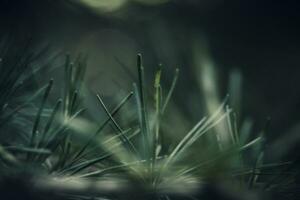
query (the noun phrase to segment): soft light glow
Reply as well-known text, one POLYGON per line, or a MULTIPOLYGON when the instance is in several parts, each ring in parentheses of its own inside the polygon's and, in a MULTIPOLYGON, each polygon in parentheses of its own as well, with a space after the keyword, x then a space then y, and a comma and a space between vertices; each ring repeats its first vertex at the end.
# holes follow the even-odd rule
POLYGON ((128 0, 81 0, 81 3, 95 10, 95 11, 102 12, 110 12, 115 11, 121 8, 127 1, 128 0))

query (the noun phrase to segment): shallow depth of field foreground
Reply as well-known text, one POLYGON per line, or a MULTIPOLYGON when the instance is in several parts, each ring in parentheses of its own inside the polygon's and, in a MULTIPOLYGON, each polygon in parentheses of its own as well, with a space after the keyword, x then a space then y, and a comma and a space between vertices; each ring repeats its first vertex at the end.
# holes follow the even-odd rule
POLYGON ((299 115, 300 95, 299 78, 300 72, 299 5, 292 1, 247 0, 243 1, 199 0, 31 0, 16 1, 2 0, 0 7, 0 200, 213 200, 300 200, 299 164, 300 120, 299 115))

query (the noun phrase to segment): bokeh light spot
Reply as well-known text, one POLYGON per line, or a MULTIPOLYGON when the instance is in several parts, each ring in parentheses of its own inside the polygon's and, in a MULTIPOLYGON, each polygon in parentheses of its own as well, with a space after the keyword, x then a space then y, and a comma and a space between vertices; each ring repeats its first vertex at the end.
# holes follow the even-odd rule
POLYGON ((80 0, 82 4, 83 4, 88 7, 98 12, 111 12, 115 11, 119 9, 128 2, 126 1, 128 0, 80 0))

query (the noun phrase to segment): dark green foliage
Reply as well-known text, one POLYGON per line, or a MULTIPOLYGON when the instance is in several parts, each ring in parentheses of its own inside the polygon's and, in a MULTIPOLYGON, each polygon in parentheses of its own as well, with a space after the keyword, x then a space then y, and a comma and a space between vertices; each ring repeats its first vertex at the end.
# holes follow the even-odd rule
POLYGON ((275 163, 264 163, 264 138, 263 133, 256 138, 250 137, 249 129, 240 128, 237 122, 236 115, 227 105, 226 98, 214 114, 201 120, 186 134, 177 143, 172 141, 172 146, 164 151, 160 150, 166 145, 160 137, 173 132, 164 128, 166 111, 177 81, 179 72, 177 68, 169 92, 163 93, 161 82, 161 78, 164 71, 161 65, 155 76, 154 85, 154 99, 149 98, 148 87, 145 83, 145 72, 141 55, 137 55, 138 84, 134 84, 133 89, 123 100, 110 111, 100 94, 90 97, 98 99, 100 107, 107 116, 103 122, 95 122, 84 115, 86 110, 83 104, 84 77, 86 69, 87 56, 79 56, 72 63, 71 56, 67 55, 64 69, 64 81, 62 91, 63 95, 55 100, 53 106, 50 98, 52 89, 58 86, 55 79, 51 79, 48 84, 29 97, 25 101, 12 104, 15 92, 19 87, 19 81, 27 79, 24 75, 32 58, 22 59, 14 56, 15 64, 13 68, 6 68, 6 63, 1 63, 0 101, 1 111, 0 128, 1 134, 5 131, 4 126, 9 126, 11 121, 24 107, 38 98, 37 108, 34 113, 34 118, 29 118, 31 130, 24 137, 28 139, 16 145, 0 142, 0 181, 1 193, 6 182, 19 183, 14 186, 10 186, 10 190, 16 187, 16 191, 27 195, 25 199, 155 199, 163 200, 176 199, 201 199, 212 198, 211 194, 220 199, 249 199, 256 190, 266 194, 273 190, 283 190, 293 184, 292 178, 284 174, 294 175, 293 167, 294 163, 289 162, 275 163), (134 107, 137 114, 134 126, 124 128, 125 124, 119 124, 116 115, 130 100, 133 94, 135 98, 134 107), (225 122, 227 130, 223 130, 230 138, 230 143, 225 147, 220 145, 221 141, 216 137, 217 133, 213 128, 221 122, 225 122), (249 154, 256 154, 254 162, 246 159, 249 154), (109 124, 112 134, 105 131, 109 124), (226 184, 226 189, 222 188, 226 184))

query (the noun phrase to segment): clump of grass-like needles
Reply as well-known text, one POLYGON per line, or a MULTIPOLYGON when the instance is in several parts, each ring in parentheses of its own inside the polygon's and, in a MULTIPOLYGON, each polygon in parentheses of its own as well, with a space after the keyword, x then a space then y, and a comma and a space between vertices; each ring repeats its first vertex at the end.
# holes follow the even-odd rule
MULTIPOLYGON (((73 62, 68 54, 65 64, 65 73, 62 97, 57 99, 53 107, 49 108, 49 98, 52 89, 56 84, 55 79, 51 79, 47 85, 43 87, 28 100, 41 98, 33 122, 32 128, 25 143, 15 146, 0 144, 1 176, 10 171, 20 172, 19 177, 27 170, 31 173, 29 182, 33 182, 34 191, 44 193, 50 192, 60 199, 100 199, 104 198, 115 199, 170 199, 179 197, 195 199, 199 197, 201 189, 213 179, 229 180, 234 185, 245 188, 261 188, 265 190, 274 187, 274 182, 262 177, 266 170, 272 170, 278 167, 289 165, 290 163, 263 164, 263 134, 249 141, 249 131, 240 132, 235 120, 235 113, 227 106, 227 97, 212 116, 204 117, 177 143, 174 142, 170 149, 161 152, 161 148, 165 145, 161 137, 166 131, 162 126, 168 104, 172 96, 179 74, 179 70, 175 69, 175 74, 170 88, 166 94, 163 93, 161 82, 163 71, 161 66, 157 72, 154 81, 154 99, 150 101, 146 92, 148 87, 145 82, 145 72, 141 55, 137 56, 138 83, 133 85, 133 92, 131 91, 110 111, 100 94, 96 94, 94 98, 98 98, 99 106, 107 116, 103 122, 92 122, 84 118, 84 107, 81 94, 86 66, 86 57, 80 56, 73 62), (231 139, 230 144, 225 148, 219 149, 217 137, 213 135, 212 150, 204 145, 202 149, 200 145, 207 141, 206 134, 213 134, 213 129, 221 121, 227 123, 227 131, 231 139), (135 100, 135 107, 137 116, 136 125, 124 128, 118 122, 115 116, 133 96, 135 100), (248 166, 245 160, 245 151, 252 151, 254 148, 258 155, 253 166, 248 166), (207 150, 207 156, 199 155, 199 159, 187 162, 190 155, 207 150), (83 126, 87 128, 82 131, 89 131, 88 139, 79 140, 83 126), (104 130, 110 124, 113 134, 103 134, 104 130), (220 170, 215 177, 211 173, 212 169, 220 170), (150 102, 155 103, 151 107, 150 102), (45 115, 46 110, 49 114, 45 115)), ((0 104, 4 110, 8 100, 15 88, 18 80, 24 69, 16 67, 11 70, 5 71, 0 84, 1 93, 0 104)), ((15 108, 6 116, 1 118, 0 123, 6 123, 19 110, 23 108, 22 104, 15 108)))

